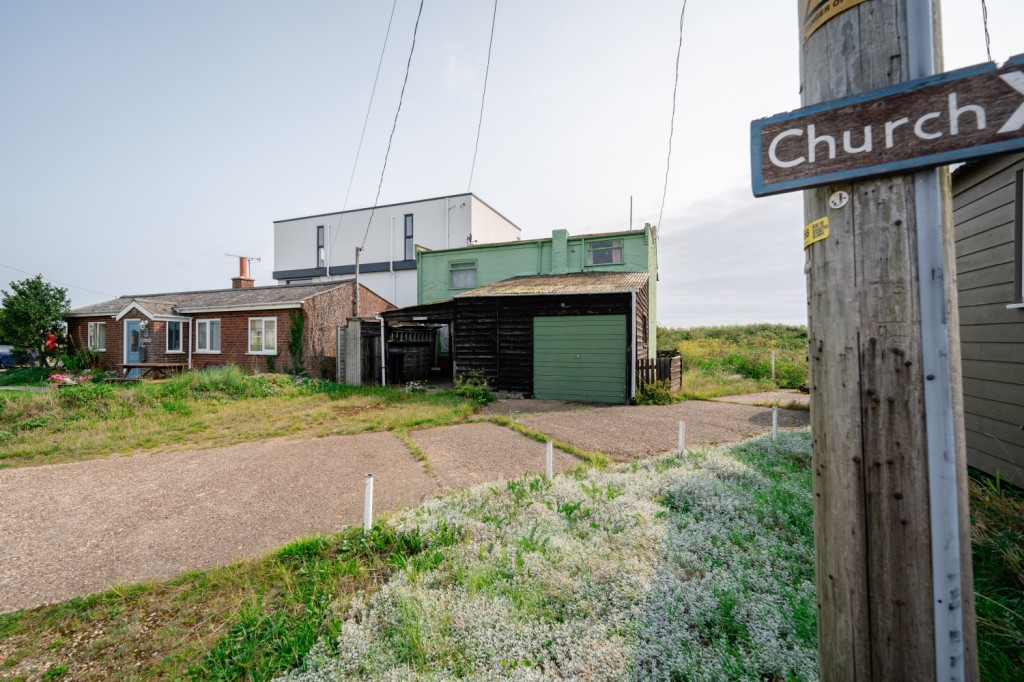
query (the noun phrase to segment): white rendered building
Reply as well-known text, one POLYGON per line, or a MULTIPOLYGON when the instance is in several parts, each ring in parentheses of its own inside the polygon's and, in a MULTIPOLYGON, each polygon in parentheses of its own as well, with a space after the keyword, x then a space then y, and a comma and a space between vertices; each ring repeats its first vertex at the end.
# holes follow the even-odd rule
POLYGON ((486 203, 471 193, 466 193, 417 201, 274 221, 274 278, 280 284, 327 281, 336 278, 351 278, 355 270, 355 248, 366 242, 359 256, 359 282, 399 308, 417 304, 416 247, 433 250, 465 246, 469 244, 517 241, 520 237, 520 229, 486 203))

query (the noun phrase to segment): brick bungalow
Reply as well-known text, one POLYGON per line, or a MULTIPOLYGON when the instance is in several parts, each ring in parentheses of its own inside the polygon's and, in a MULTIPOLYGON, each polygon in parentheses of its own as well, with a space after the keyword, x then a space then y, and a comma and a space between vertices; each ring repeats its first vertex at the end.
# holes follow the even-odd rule
MULTIPOLYGON (((329 378, 334 375, 336 325, 344 325, 353 314, 354 280, 306 284, 255 287, 244 267, 239 277, 232 278, 232 289, 123 296, 112 300, 71 310, 68 319, 69 335, 77 348, 88 348, 101 354, 101 364, 110 369, 129 362, 160 362, 183 363, 192 368, 233 364, 256 371, 287 371, 296 365, 289 350, 292 339, 292 320, 301 314, 303 321, 302 347, 305 370, 311 375, 329 378)), ((374 316, 394 307, 364 286, 360 286, 360 312, 362 316, 374 316)))

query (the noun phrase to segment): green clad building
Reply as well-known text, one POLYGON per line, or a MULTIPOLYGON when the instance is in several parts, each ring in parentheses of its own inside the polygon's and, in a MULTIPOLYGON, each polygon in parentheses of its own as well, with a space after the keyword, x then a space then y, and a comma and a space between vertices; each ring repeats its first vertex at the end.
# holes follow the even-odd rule
POLYGON ((628 403, 635 399, 637 363, 655 357, 657 264, 656 229, 648 225, 642 230, 572 236, 565 230, 555 230, 549 239, 527 240, 432 251, 421 249, 417 252, 418 305, 383 314, 394 339, 411 338, 409 327, 434 326, 440 329, 434 363, 455 375, 470 372, 485 376, 494 388, 538 398, 591 402, 628 403))

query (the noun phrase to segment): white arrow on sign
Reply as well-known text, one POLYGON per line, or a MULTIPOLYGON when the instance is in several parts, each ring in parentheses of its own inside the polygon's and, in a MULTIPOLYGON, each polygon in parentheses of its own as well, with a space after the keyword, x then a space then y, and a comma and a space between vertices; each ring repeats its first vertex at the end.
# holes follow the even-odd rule
MULTIPOLYGON (((1014 132, 1020 129, 1024 124, 1024 102, 999 130, 998 133, 1003 133, 1014 132)), ((1001 79, 1022 95, 1024 95, 1024 72, 1017 71, 999 75, 1001 79)))

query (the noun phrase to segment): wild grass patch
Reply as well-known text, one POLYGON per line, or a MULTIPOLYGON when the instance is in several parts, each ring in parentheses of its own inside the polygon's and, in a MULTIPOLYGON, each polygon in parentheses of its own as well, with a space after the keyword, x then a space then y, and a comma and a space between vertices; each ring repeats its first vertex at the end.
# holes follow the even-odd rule
POLYGON ((334 536, 309 538, 291 543, 263 559, 189 574, 171 581, 125 587, 47 607, 0 616, 0 679, 62 675, 77 680, 136 679, 152 680, 269 679, 301 663, 314 642, 338 636, 341 614, 352 596, 370 594, 394 572, 418 565, 432 565, 437 548, 461 541, 460 529, 437 527, 433 533, 401 532, 379 525, 366 535, 356 528, 334 536))
POLYGON ((971 528, 977 619, 978 646, 982 680, 1017 680, 1024 663, 1024 491, 972 469, 969 488, 972 524, 971 528))
POLYGON ((707 399, 724 395, 773 390, 780 388, 796 388, 807 382, 807 329, 802 326, 770 324, 752 324, 715 327, 658 328, 658 349, 677 351, 682 359, 684 371, 683 387, 679 394, 684 398, 707 399), (775 371, 773 379, 771 356, 775 352, 775 371))
POLYGON ((188 372, 164 382, 144 382, 132 385, 91 383, 43 393, 0 392, 0 466, 18 466, 82 460, 118 453, 188 447, 211 447, 276 437, 322 436, 443 425, 465 420, 475 409, 475 402, 452 393, 411 393, 386 387, 351 387, 281 375, 252 375, 231 366, 207 371, 188 372))

